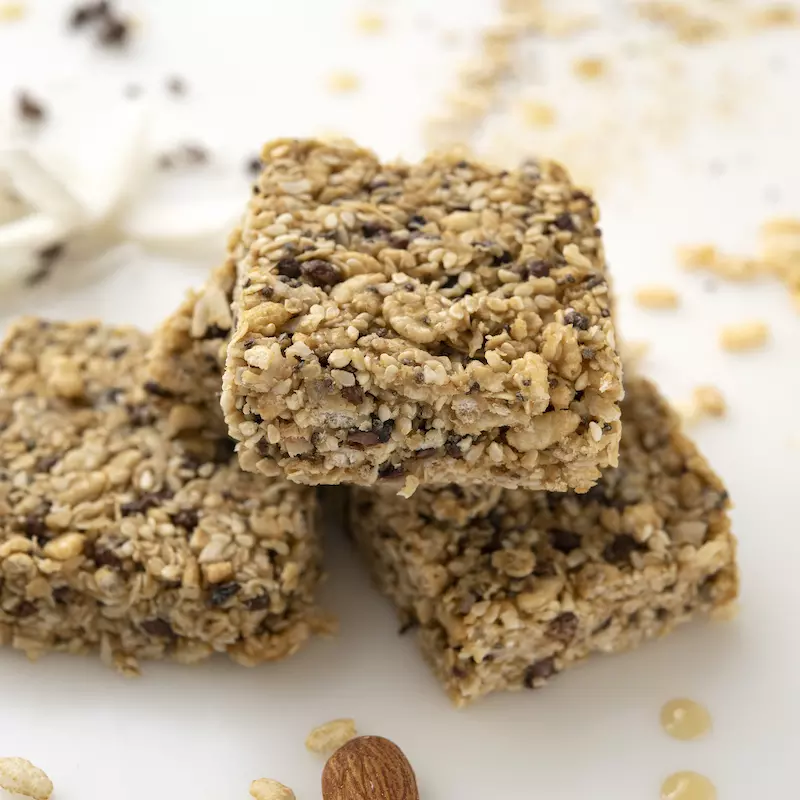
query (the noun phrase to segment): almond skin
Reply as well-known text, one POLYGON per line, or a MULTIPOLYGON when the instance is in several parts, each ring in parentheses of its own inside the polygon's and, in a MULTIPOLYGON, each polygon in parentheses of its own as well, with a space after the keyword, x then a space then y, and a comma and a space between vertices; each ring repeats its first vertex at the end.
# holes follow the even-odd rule
POLYGON ((332 755, 326 764, 322 776, 322 800, 419 800, 419 794, 413 769, 403 753, 394 743, 382 737, 374 736, 361 736, 349 741, 332 755))

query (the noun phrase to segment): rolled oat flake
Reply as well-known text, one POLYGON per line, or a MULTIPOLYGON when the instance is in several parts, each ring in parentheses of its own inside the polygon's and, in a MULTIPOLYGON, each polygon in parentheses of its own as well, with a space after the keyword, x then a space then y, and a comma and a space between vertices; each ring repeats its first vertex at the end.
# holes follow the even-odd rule
POLYGON ((0 788, 9 792, 40 800, 48 800, 53 791, 53 783, 44 771, 25 759, 17 757, 5 757, 0 759, 0 788))

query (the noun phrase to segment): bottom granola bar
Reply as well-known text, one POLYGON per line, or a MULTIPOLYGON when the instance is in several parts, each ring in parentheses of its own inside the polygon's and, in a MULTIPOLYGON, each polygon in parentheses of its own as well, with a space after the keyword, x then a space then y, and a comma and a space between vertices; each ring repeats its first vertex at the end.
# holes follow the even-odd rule
POLYGON ((591 653, 622 651, 667 632, 696 613, 721 611, 736 598, 735 540, 730 531, 727 491, 691 442, 679 430, 678 420, 650 382, 637 377, 627 382, 619 468, 607 472, 600 483, 584 495, 505 490, 479 487, 422 489, 408 501, 386 493, 354 489, 351 502, 351 530, 370 563, 378 586, 394 601, 404 621, 418 626, 419 645, 455 703, 464 704, 494 690, 534 688, 591 653))
POLYGON ((320 574, 314 493, 309 489, 240 472, 230 441, 217 421, 210 422, 194 407, 153 395, 153 385, 145 386, 144 356, 150 338, 132 329, 26 320, 16 326, 0 350, 0 640, 35 657, 48 650, 79 652, 98 647, 103 658, 124 671, 136 672, 138 659, 168 657, 188 663, 220 651, 247 665, 292 654, 308 637, 315 623, 314 593, 320 574))

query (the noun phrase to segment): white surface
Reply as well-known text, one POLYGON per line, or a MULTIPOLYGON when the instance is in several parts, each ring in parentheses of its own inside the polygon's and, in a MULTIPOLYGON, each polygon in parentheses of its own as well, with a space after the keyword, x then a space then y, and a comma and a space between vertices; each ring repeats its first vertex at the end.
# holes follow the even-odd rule
MULTIPOLYGON (((682 400, 701 381, 720 385, 730 402, 730 419, 698 429, 695 436, 732 491, 744 582, 741 617, 732 625, 694 625, 630 655, 598 659, 558 678, 545 691, 494 697, 463 712, 454 712, 421 661, 410 637, 399 637, 390 607, 373 592, 346 542, 334 534, 327 543, 330 578, 323 597, 341 617, 341 636, 316 642, 290 661, 249 671, 219 660, 192 669, 166 664, 147 665, 143 679, 127 682, 93 660, 51 656, 31 667, 18 652, 0 652, 0 755, 24 755, 48 771, 62 800, 245 797, 250 779, 269 775, 292 786, 300 799, 318 798, 321 763, 302 748, 309 728, 334 716, 354 716, 361 732, 386 735, 402 746, 416 768, 424 800, 656 798, 661 779, 673 770, 696 769, 714 779, 721 800, 794 797, 800 714, 800 610, 798 494, 800 363, 800 319, 779 287, 718 285, 708 292, 706 278, 680 275, 672 256, 675 244, 710 240, 744 253, 760 220, 781 210, 800 215, 800 123, 796 101, 800 59, 797 33, 726 46, 729 58, 758 78, 745 119, 695 130, 682 148, 649 154, 637 178, 623 177, 602 199, 608 250, 620 299, 623 335, 654 342, 648 366, 669 396, 682 400), (659 706, 674 696, 689 696, 708 705, 715 723, 712 735, 697 744, 671 741, 658 727, 659 706), (768 318, 774 334, 768 351, 740 356, 722 354, 715 343, 718 325, 744 317, 768 318), (628 302, 634 285, 649 282, 669 282, 681 287, 685 306, 677 313, 639 312, 628 302), (724 176, 711 179, 707 164, 714 158, 726 164, 724 176), (766 206, 766 186, 781 190, 779 205, 766 206), (781 59, 781 72, 765 66, 781 59)), ((209 144, 218 163, 197 181, 211 191, 247 191, 239 166, 265 138, 334 129, 353 135, 387 155, 418 155, 420 122, 452 80, 457 58, 441 48, 440 33, 455 27, 471 33, 494 12, 490 0, 377 2, 372 6, 390 19, 387 36, 364 40, 352 31, 356 2, 302 2, 151 0, 134 5, 143 25, 130 54, 97 54, 86 37, 63 33, 64 2, 29 0, 34 13, 19 26, 0 26, 0 99, 18 85, 34 89, 61 115, 57 97, 67 84, 118 92, 129 82, 141 83, 156 99, 155 134, 167 143, 190 138, 209 144), (329 96, 324 91, 325 76, 338 68, 360 73, 365 88, 354 96, 329 96), (162 86, 171 73, 186 77, 189 96, 169 101, 162 86)), ((202 279, 203 270, 130 250, 108 260, 95 281, 65 275, 30 294, 1 296, 2 323, 22 312, 70 318, 89 316, 152 327, 176 305, 185 287, 202 279)), ((200 192, 180 185, 172 194, 187 204, 200 192)), ((102 129, 86 130, 89 143, 102 136, 102 129)), ((217 261, 219 252, 207 252, 204 267, 217 261)))

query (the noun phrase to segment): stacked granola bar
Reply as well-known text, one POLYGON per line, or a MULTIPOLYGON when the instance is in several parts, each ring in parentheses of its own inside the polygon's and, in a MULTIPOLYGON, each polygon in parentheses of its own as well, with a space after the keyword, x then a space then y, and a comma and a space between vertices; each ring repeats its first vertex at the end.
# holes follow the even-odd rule
POLYGON ((149 343, 139 334, 115 331, 77 335, 73 327, 30 323, 12 336, 3 355, 0 439, 0 498, 8 508, 0 528, 0 570, 11 575, 0 592, 0 632, 30 650, 99 644, 115 659, 225 650, 248 663, 292 652, 314 627, 313 592, 319 573, 311 484, 352 484, 349 526, 379 585, 418 632, 424 654, 454 700, 460 704, 497 689, 533 688, 592 652, 622 650, 665 632, 697 612, 723 613, 736 596, 735 544, 727 515, 727 495, 651 383, 628 376, 625 400, 597 209, 590 195, 573 186, 561 165, 531 160, 512 172, 495 170, 456 154, 434 155, 416 164, 384 163, 354 143, 283 139, 264 146, 262 172, 223 265, 161 327, 149 343), (106 473, 120 450, 157 466, 135 467, 114 483, 106 473), (58 445, 50 444, 47 424, 35 436, 24 426, 33 408, 51 415, 58 445), (95 493, 66 506, 59 493, 79 479, 97 483, 95 493), (78 553, 54 565, 53 543, 73 534, 81 537, 78 553), (120 584, 111 603, 96 575, 108 566, 120 584), (82 441, 88 426, 104 432, 89 459, 82 441), (217 455, 230 434, 237 452, 217 455), (129 417, 138 407, 147 409, 146 423, 129 417), (193 530, 182 532, 183 510, 190 514, 193 530), (96 558, 113 551, 112 567, 96 558), (126 340, 122 357, 112 339, 126 340))

